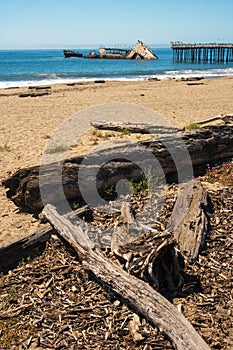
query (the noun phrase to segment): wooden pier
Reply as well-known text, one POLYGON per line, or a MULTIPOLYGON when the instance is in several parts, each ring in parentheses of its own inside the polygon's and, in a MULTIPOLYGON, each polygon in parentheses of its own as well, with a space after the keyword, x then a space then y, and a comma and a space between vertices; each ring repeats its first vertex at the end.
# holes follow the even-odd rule
POLYGON ((233 62, 233 44, 229 43, 220 43, 198 44, 187 44, 180 42, 172 42, 171 47, 173 51, 173 60, 179 62, 203 63, 229 63, 233 62))

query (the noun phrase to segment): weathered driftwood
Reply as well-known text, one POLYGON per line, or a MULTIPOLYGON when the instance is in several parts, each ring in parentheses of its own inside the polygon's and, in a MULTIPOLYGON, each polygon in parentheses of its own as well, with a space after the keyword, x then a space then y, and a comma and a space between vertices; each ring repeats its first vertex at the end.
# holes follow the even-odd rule
MULTIPOLYGON (((93 121, 89 124, 93 127, 100 130, 110 130, 119 132, 123 132, 127 130, 128 132, 133 133, 149 134, 153 134, 159 131, 160 133, 160 129, 159 126, 154 126, 146 124, 140 123, 135 124, 133 123, 127 122, 123 123, 119 122, 101 121, 93 121)), ((233 114, 228 114, 224 115, 220 115, 196 122, 196 124, 201 125, 207 124, 212 122, 215 121, 220 120, 227 124, 228 123, 232 123, 233 121, 233 114)), ((200 84, 204 84, 202 83, 193 83, 194 85, 200 84)), ((192 83, 188 83, 187 85, 191 85, 192 83)))
POLYGON ((203 247, 208 225, 208 219, 206 213, 208 203, 207 202, 207 194, 199 180, 195 180, 193 187, 191 182, 189 186, 185 185, 185 190, 181 192, 181 194, 176 202, 174 209, 170 218, 170 231, 173 232, 174 239, 175 239, 182 254, 190 263, 196 260, 200 251, 203 247))
MULTIPOLYGON (((206 164, 222 159, 233 156, 233 134, 231 126, 222 125, 220 126, 214 126, 188 131, 183 131, 178 133, 185 143, 181 146, 174 135, 174 130, 170 130, 170 135, 168 135, 168 129, 164 130, 166 134, 163 138, 144 141, 138 144, 143 148, 142 150, 133 144, 100 150, 86 157, 86 165, 82 165, 82 186, 86 186, 86 191, 91 191, 94 185, 100 193, 105 193, 106 189, 115 186, 119 180, 125 178, 130 181, 140 181, 144 175, 143 170, 148 163, 147 154, 144 150, 151 151, 153 155, 159 162, 166 177, 170 176, 174 180, 177 169, 175 162, 169 151, 175 152, 178 158, 177 162, 181 164, 181 170, 185 172, 186 168, 190 167, 190 163, 186 164, 187 160, 183 159, 182 150, 185 144, 190 155, 191 161, 196 175, 201 175, 206 164), (129 159, 135 159, 135 154, 138 158, 137 165, 129 159), (94 173, 98 173, 97 179, 92 177, 94 173), (102 167, 98 164, 104 162, 108 160, 102 167), (169 143, 169 150, 165 147, 169 143)), ((9 178, 3 182, 4 187, 9 188, 7 195, 18 207, 36 210, 40 210, 44 207, 40 197, 39 178, 39 166, 19 170, 9 178)), ((62 181, 64 193, 68 201, 75 201, 82 202, 82 196, 80 192, 78 174, 83 157, 76 157, 64 161, 62 172, 62 181)), ((49 188, 45 201, 56 204, 60 199, 60 181, 57 162, 43 167, 43 188, 49 188)), ((160 128, 160 133, 164 129, 160 128)))
MULTIPOLYGON (((124 132, 126 131, 132 133, 148 134, 152 134, 153 137, 155 133, 161 132, 161 126, 157 125, 150 125, 142 123, 133 123, 127 122, 123 123, 121 122, 101 121, 93 121, 89 124, 93 127, 100 130, 110 130, 120 132, 124 132)), ((169 134, 169 132, 171 130, 167 130, 169 134)))
POLYGON ((192 83, 188 83, 185 85, 191 86, 200 85, 204 85, 204 83, 202 82, 190 82, 192 83))
POLYGON ((171 234, 165 231, 159 231, 151 228, 145 225, 140 225, 135 218, 130 202, 124 201, 121 207, 121 219, 123 224, 116 225, 111 242, 111 249, 118 258, 124 265, 124 268, 133 275, 149 283, 152 287, 168 297, 173 297, 176 293, 178 288, 182 285, 183 281, 175 248, 175 242, 171 234))
POLYGON ((233 123, 233 114, 228 114, 224 115, 218 115, 214 117, 209 118, 201 121, 197 122, 197 124, 202 125, 210 123, 214 121, 220 120, 224 122, 225 124, 232 123, 233 123))
POLYGON ((22 97, 37 97, 51 94, 47 91, 41 91, 43 92, 39 92, 25 93, 21 93, 17 96, 22 97))
POLYGON ((33 89, 38 90, 44 90, 51 89, 51 86, 41 85, 43 86, 29 86, 28 88, 29 90, 33 89))
MULTIPOLYGON (((0 272, 4 272, 14 267, 23 259, 29 257, 33 257, 39 255, 45 248, 45 244, 47 240, 51 237, 51 235, 56 233, 49 223, 46 223, 44 226, 38 229, 32 234, 21 239, 15 241, 9 244, 0 247, 0 272)), ((90 209, 86 206, 82 207, 69 213, 67 216, 71 222, 75 222, 76 217, 81 217, 87 215, 90 209)))
POLYGON ((66 219, 59 215, 54 207, 50 205, 46 205, 43 212, 46 217, 62 238, 64 238, 75 249, 85 268, 93 273, 100 282, 115 293, 128 305, 132 308, 140 315, 166 335, 173 343, 178 350, 206 350, 210 348, 204 341, 197 333, 192 326, 176 308, 146 283, 130 275, 115 264, 111 262, 99 251, 93 251, 91 242, 82 230, 80 226, 74 226, 66 219))
POLYGON ((27 257, 32 257, 40 254, 45 248, 45 242, 51 237, 52 233, 55 233, 50 224, 46 224, 44 227, 39 229, 34 233, 29 236, 25 237, 6 246, 0 247, 0 272, 3 272, 17 265, 19 261, 27 257))

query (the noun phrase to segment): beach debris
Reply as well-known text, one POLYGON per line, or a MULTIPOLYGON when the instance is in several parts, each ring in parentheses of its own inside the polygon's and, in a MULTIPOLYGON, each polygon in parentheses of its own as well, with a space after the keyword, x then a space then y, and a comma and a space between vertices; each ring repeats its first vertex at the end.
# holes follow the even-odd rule
POLYGON ((196 82, 194 81, 199 81, 205 79, 205 78, 201 76, 196 76, 198 77, 190 77, 184 78, 186 77, 181 77, 180 79, 176 79, 176 82, 189 81, 193 82, 192 81, 196 82))
MULTIPOLYGON (((0 304, 5 315, 10 314, 12 309, 18 306, 33 303, 32 307, 21 309, 21 315, 10 319, 10 331, 4 323, 9 323, 9 319, 2 320, 1 346, 7 348, 10 343, 32 349, 54 349, 58 347, 66 350, 79 347, 101 349, 119 348, 119 343, 125 350, 132 350, 135 345, 129 327, 130 321, 134 319, 136 314, 132 311, 115 296, 106 291, 92 279, 79 262, 76 253, 69 246, 65 245, 59 240, 51 238, 46 245, 46 249, 34 259, 21 261, 19 266, 6 275, 0 277, 0 304), (51 289, 41 299, 38 295, 42 296, 47 289, 51 289), (14 331, 14 344, 10 336, 14 331), (17 300, 12 298, 17 294, 17 300)), ((137 343, 137 349, 142 350, 152 348, 173 349, 171 342, 155 328, 149 324, 142 318, 139 327, 139 332, 143 337, 142 341, 137 343)))
POLYGON ((154 326, 164 333, 172 342, 178 350, 189 349, 210 349, 204 341, 198 334, 190 323, 184 318, 182 314, 160 294, 143 281, 127 273, 118 265, 110 261, 99 249, 94 249, 91 242, 82 230, 80 225, 76 226, 72 225, 67 219, 58 214, 54 206, 47 204, 43 211, 43 213, 62 238, 66 241, 74 248, 82 262, 83 266, 94 274, 97 279, 114 293, 118 295, 132 307, 143 317, 154 326), (141 295, 143 292, 143 298, 141 295))
POLYGON ((185 186, 181 185, 180 194, 176 202, 171 216, 169 222, 169 231, 173 232, 174 238, 178 244, 178 247, 185 259, 191 262, 196 261, 202 248, 203 249, 208 227, 208 217, 205 215, 208 207, 207 194, 199 180, 196 180, 192 182, 191 181, 189 186, 185 186), (186 211, 184 216, 184 210, 186 211))
POLYGON ((46 85, 43 85, 39 86, 29 86, 28 89, 31 90, 31 89, 38 90, 46 90, 51 89, 51 86, 46 85))
MULTIPOLYGON (((4 246, 0 247, 0 272, 4 272, 18 264, 20 260, 25 259, 29 257, 34 257, 40 255, 46 248, 46 242, 50 239, 52 235, 56 234, 56 232, 51 226, 45 218, 41 214, 41 222, 45 224, 34 233, 14 242, 8 246, 4 246)), ((91 214, 90 210, 88 206, 84 206, 69 213, 67 217, 71 220, 77 220, 77 218, 84 218, 87 220, 89 220, 91 214)))
POLYGON ((139 316, 136 314, 134 314, 132 320, 130 320, 129 325, 129 330, 132 336, 133 340, 135 343, 139 342, 143 340, 143 337, 140 332, 139 334, 141 324, 139 316))
POLYGON ((202 82, 190 82, 192 83, 188 83, 185 85, 190 86, 203 85, 205 84, 202 82))
MULTIPOLYGON (((85 272, 83 267, 88 268, 88 264, 81 266, 74 251, 52 235, 47 242, 44 250, 34 259, 26 259, 19 264, 17 268, 8 267, 9 273, 0 277, 1 300, 1 313, 6 317, 10 316, 12 330, 19 334, 20 344, 30 346, 50 348, 60 347, 67 349, 77 346, 100 348, 117 347, 119 343, 127 350, 134 348, 137 342, 137 348, 142 350, 151 348, 174 349, 175 344, 172 338, 173 345, 156 329, 148 324, 142 314, 135 311, 130 311, 123 303, 129 304, 128 300, 121 299, 107 287, 107 292, 95 282, 96 277, 85 272)), ((194 264, 186 262, 185 273, 185 280, 179 295, 172 300, 178 312, 182 307, 182 313, 190 322, 211 348, 220 348, 227 350, 231 348, 232 340, 232 315, 230 311, 232 307, 232 285, 230 281, 232 274, 232 218, 233 188, 226 188, 218 191, 208 191, 213 207, 213 213, 210 217, 210 228, 206 237, 206 249, 194 264), (201 284, 201 290, 197 285, 197 278, 201 284)), ((168 198, 166 207, 171 211, 176 197, 176 186, 172 184, 168 193, 173 193, 172 198, 168 198)), ((161 230, 169 215, 165 213, 158 221, 154 221, 154 231, 156 227, 161 230)), ((144 288, 138 282, 133 291, 140 294, 137 299, 138 303, 144 298, 144 288)), ((9 342, 8 330, 3 325, 2 332, 2 346, 9 342)), ((153 302, 153 306, 147 305, 147 311, 161 310, 155 298, 153 302)), ((111 263, 118 264, 119 270, 123 263, 117 263, 116 256, 107 255, 111 263)), ((127 217, 133 213, 127 203, 124 210, 127 217)), ((7 247, 9 254, 5 254, 4 261, 15 252, 7 247)), ((174 333, 180 332, 179 323, 174 323, 174 333)), ((190 345, 191 349, 202 349, 198 343, 190 345)), ((190 331, 186 327, 184 341, 190 331)), ((120 272, 117 277, 122 279, 125 275, 120 272)), ((169 303, 168 310, 173 311, 173 306, 169 303)), ((157 320, 161 328, 161 314, 157 320)), ((98 249, 93 249, 100 257, 98 249)), ((188 347, 182 342, 183 349, 188 347)), ((96 213, 96 219, 102 216, 96 213)), ((166 315, 162 312, 162 321, 166 315)), ((148 243, 145 236, 143 242, 148 243)), ((114 276, 110 274, 110 278, 114 280, 114 276)), ((129 219, 131 225, 133 220, 129 219)), ((141 245, 142 253, 144 247, 141 245)))
MULTIPOLYGON (((160 138, 156 139, 154 135, 164 133, 163 139, 165 143, 166 136, 170 143, 174 142, 174 147, 176 147, 176 138, 170 136, 174 136, 174 128, 168 128, 148 126, 151 131, 154 130, 152 139, 132 144, 122 145, 104 149, 104 153, 108 159, 114 159, 114 161, 110 161, 105 164, 99 170, 98 161, 102 155, 103 150, 97 150, 86 157, 91 163, 91 169, 99 174, 96 183, 97 189, 101 195, 105 194, 110 188, 114 188, 120 179, 127 174, 128 181, 140 182, 145 175, 139 167, 140 161, 136 164, 134 162, 124 161, 124 155, 127 154, 128 159, 132 159, 131 154, 135 153, 135 146, 140 145, 151 150, 161 164, 164 175, 168 181, 172 182, 177 181, 176 173, 177 169, 173 159, 163 142, 161 142, 160 138), (116 152, 119 156, 116 160, 116 152)), ((207 168, 207 164, 213 163, 222 159, 233 156, 233 139, 232 126, 224 125, 215 125, 196 129, 180 131, 175 134, 182 138, 189 152, 193 167, 194 175, 198 176, 203 174, 207 168)), ((18 170, 8 178, 2 182, 3 186, 8 189, 7 195, 19 208, 29 208, 35 211, 39 211, 44 207, 40 197, 39 180, 39 165, 18 170)), ((82 205, 83 199, 78 184, 78 174, 83 158, 82 156, 64 160, 62 174, 63 190, 67 200, 71 202, 75 201, 82 205)), ((56 203, 56 197, 59 202, 59 190, 57 172, 57 162, 43 166, 44 178, 43 186, 49 185, 53 182, 53 191, 47 194, 47 198, 43 198, 49 203, 56 203)), ((92 181, 90 166, 82 168, 85 179, 85 183, 92 181)))
POLYGON ((105 80, 95 80, 94 83, 96 83, 99 84, 97 83, 101 84, 105 83, 105 80))
POLYGON ((127 122, 121 123, 123 122, 102 121, 93 121, 89 124, 93 127, 99 130, 108 130, 120 132, 128 131, 130 133, 151 134, 151 137, 152 136, 161 132, 162 130, 165 134, 167 132, 168 134, 172 132, 172 128, 168 128, 162 127, 159 125, 153 125, 141 123, 135 123, 127 122))
POLYGON ((212 122, 219 121, 224 122, 226 124, 233 124, 233 114, 222 114, 220 115, 219 115, 203 120, 197 122, 197 124, 201 125, 208 124, 212 122))
POLYGON ((47 91, 42 91, 44 92, 39 92, 25 93, 21 93, 17 96, 22 97, 38 97, 48 95, 52 94, 51 93, 47 91))
POLYGON ((160 81, 162 80, 156 77, 150 77, 152 78, 148 78, 147 80, 152 82, 153 81, 160 81))

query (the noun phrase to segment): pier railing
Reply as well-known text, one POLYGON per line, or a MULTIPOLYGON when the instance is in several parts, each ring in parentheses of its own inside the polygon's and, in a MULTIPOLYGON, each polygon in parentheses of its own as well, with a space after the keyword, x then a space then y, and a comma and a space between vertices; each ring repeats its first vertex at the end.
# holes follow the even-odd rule
POLYGON ((172 42, 171 47, 173 51, 173 60, 180 62, 203 63, 228 63, 233 62, 233 43, 210 43, 206 44, 196 43, 192 44, 179 42, 172 42))

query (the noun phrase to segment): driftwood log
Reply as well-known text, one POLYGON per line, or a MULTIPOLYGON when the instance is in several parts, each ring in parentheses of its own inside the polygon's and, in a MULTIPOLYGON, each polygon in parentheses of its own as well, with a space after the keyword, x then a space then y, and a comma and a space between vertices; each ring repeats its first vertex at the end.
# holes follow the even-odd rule
POLYGON ((177 254, 175 248, 175 242, 173 236, 164 230, 156 230, 146 225, 141 225, 136 219, 133 213, 133 209, 128 201, 123 201, 121 208, 121 224, 115 225, 114 233, 111 240, 111 250, 123 264, 126 271, 150 284, 155 289, 169 298, 171 298, 176 294, 177 290, 183 283, 183 278, 181 272, 177 254))
POLYGON ((21 93, 17 96, 22 97, 37 97, 51 94, 47 91, 43 91, 41 92, 36 92, 28 93, 30 92, 25 93, 21 93))
POLYGON ((214 117, 210 118, 197 122, 197 124, 202 125, 210 123, 218 120, 222 121, 226 124, 230 124, 233 123, 233 114, 228 114, 224 115, 218 115, 214 117))
MULTIPOLYGON (((21 239, 15 241, 9 244, 0 247, 0 272, 5 272, 14 267, 23 259, 30 257, 30 258, 41 254, 41 253, 46 247, 46 243, 50 238, 52 234, 56 234, 56 231, 52 227, 48 222, 33 233, 21 239)), ((72 222, 75 222, 77 217, 83 217, 89 214, 89 208, 86 206, 83 207, 78 209, 71 212, 67 215, 68 219, 72 222)))
POLYGON ((53 206, 47 204, 43 212, 45 216, 62 238, 66 240, 76 251, 84 267, 92 273, 96 277, 98 281, 118 295, 120 299, 132 308, 149 322, 155 326, 171 340, 177 350, 206 350, 210 348, 204 341, 197 333, 192 326, 178 310, 163 297, 152 288, 144 282, 130 275, 115 264, 111 262, 98 250, 94 251, 90 240, 80 226, 74 226, 66 219, 58 214, 53 206))
POLYGON ((182 191, 175 204, 170 220, 169 227, 169 231, 172 232, 180 250, 187 261, 192 262, 196 260, 200 251, 203 247, 208 227, 208 218, 206 213, 208 206, 207 194, 199 180, 195 180, 182 191))
MULTIPOLYGON (((156 289, 160 288, 164 281, 169 281, 165 289, 169 289, 172 295, 181 283, 182 279, 178 266, 177 257, 173 250, 176 243, 180 251, 185 259, 191 263, 196 260, 204 245, 205 236, 207 231, 208 220, 206 215, 207 203, 207 195, 199 180, 194 180, 189 186, 185 186, 185 191, 181 190, 181 195, 178 199, 172 212, 166 232, 156 229, 137 221, 133 213, 134 211, 131 205, 128 201, 123 201, 120 212, 112 214, 115 219, 115 228, 113 233, 110 238, 111 246, 111 251, 118 257, 125 267, 127 271, 148 282, 156 289), (153 269, 160 264, 156 277, 153 269), (170 265, 167 269, 165 265, 170 265)), ((39 254, 45 247, 44 242, 49 239, 54 232, 41 213, 40 218, 42 222, 47 224, 29 236, 25 237, 6 246, 0 247, 0 271, 5 271, 18 263, 21 259, 39 254)), ((93 220, 95 215, 92 209, 86 206, 80 208, 72 211, 65 215, 72 223, 76 224, 79 222, 88 222, 93 220)), ((96 247, 100 246, 101 238, 97 232, 93 232, 90 236, 92 241, 96 247)), ((111 212, 109 208, 106 212, 111 212)))
MULTIPOLYGON (((94 121, 90 123, 92 127, 93 127, 99 130, 110 130, 119 132, 123 132, 127 131, 131 133, 150 134, 156 133, 156 131, 160 131, 159 125, 155 126, 141 123, 134 124, 134 123, 127 122, 123 123, 119 122, 101 121, 94 121)), ((233 123, 233 114, 227 114, 225 115, 218 115, 204 120, 198 121, 195 123, 198 125, 202 125, 214 122, 215 121, 219 120, 227 124, 233 123)), ((200 84, 204 84, 202 83, 194 83, 195 85, 200 84)), ((187 83, 190 85, 193 83, 187 83)))
MULTIPOLYGON (((178 160, 181 164, 181 170, 185 171, 187 167, 191 168, 182 157, 182 146, 177 147, 177 138, 174 139, 174 130, 168 135, 169 130, 166 129, 164 138, 156 139, 140 142, 138 145, 143 147, 143 151, 139 150, 137 155, 139 160, 136 164, 129 159, 135 158, 135 150, 137 147, 133 144, 100 150, 86 157, 88 165, 82 165, 83 183, 89 193, 95 185, 100 193, 105 193, 107 189, 116 186, 118 181, 125 178, 130 181, 140 181, 144 176, 143 170, 147 162, 145 149, 152 152, 153 156, 159 161, 165 176, 173 181, 176 179, 177 168, 173 158, 168 150, 175 150, 178 160), (94 179, 97 182, 94 184, 93 177, 93 173, 98 173, 98 177, 94 179), (109 160, 102 166, 97 165, 102 161, 105 161, 109 160), (169 149, 166 148, 166 142, 169 143, 169 149)), ((190 156, 195 175, 199 175, 203 174, 203 168, 206 168, 206 164, 233 156, 233 134, 231 126, 221 125, 223 126, 214 126, 188 131, 182 131, 178 133, 182 138, 190 156)), ((43 204, 41 200, 39 184, 39 166, 19 170, 9 178, 3 181, 3 185, 8 189, 7 195, 19 208, 28 208, 39 211, 43 208, 43 204)), ((82 196, 80 192, 78 174, 83 157, 77 157, 65 160, 63 164, 62 173, 62 183, 65 196, 68 201, 82 202, 82 196)), ((60 181, 57 162, 43 167, 43 188, 49 187, 47 198, 44 198, 46 203, 52 203, 56 205, 56 198, 59 203, 60 181)))
POLYGON ((93 127, 99 130, 110 130, 119 132, 123 132, 126 131, 132 133, 149 134, 153 134, 157 132, 161 132, 161 127, 159 126, 160 125, 156 126, 140 123, 133 123, 127 122, 123 123, 119 122, 101 121, 93 121, 89 124, 93 127))
POLYGON ((47 86, 44 85, 40 86, 29 86, 28 88, 29 90, 33 89, 38 90, 44 90, 51 89, 51 86, 47 86))
POLYGON ((46 224, 44 227, 39 229, 34 233, 29 236, 25 237, 10 244, 9 245, 0 247, 0 272, 4 272, 16 266, 20 260, 28 257, 32 257, 40 254, 45 248, 45 243, 51 236, 55 231, 50 224, 46 224))

